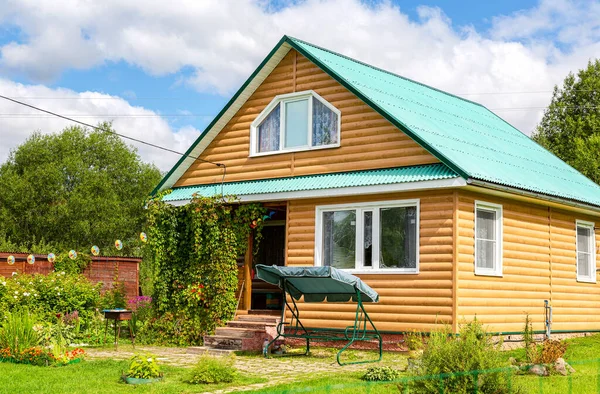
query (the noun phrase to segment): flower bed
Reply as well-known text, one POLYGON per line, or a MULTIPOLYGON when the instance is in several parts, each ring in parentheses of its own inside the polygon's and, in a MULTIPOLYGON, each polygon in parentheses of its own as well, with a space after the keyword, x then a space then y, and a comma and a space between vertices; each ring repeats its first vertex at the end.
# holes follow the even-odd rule
POLYGON ((85 351, 80 348, 76 348, 73 350, 58 354, 40 347, 31 347, 33 348, 28 348, 18 353, 14 353, 8 348, 0 349, 0 362, 8 362, 20 364, 26 364, 42 366, 59 365, 66 365, 81 362, 85 355, 85 351))

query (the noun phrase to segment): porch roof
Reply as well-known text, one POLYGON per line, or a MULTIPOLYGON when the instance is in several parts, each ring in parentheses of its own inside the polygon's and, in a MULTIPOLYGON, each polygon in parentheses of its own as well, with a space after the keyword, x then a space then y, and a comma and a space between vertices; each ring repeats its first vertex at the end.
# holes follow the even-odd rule
MULTIPOLYGON (((239 197, 248 196, 272 195, 277 193, 306 192, 321 190, 346 189, 360 187, 394 185, 421 182, 445 180, 451 180, 460 177, 455 172, 442 163, 437 164, 348 172, 333 173, 246 181, 219 183, 174 188, 171 193, 163 197, 164 202, 185 202, 191 200, 194 194, 205 197, 217 195, 234 195, 239 197)), ((436 187, 431 183, 431 188, 436 187)), ((309 194, 303 197, 311 197, 309 194)), ((387 191, 382 189, 381 192, 387 191)))

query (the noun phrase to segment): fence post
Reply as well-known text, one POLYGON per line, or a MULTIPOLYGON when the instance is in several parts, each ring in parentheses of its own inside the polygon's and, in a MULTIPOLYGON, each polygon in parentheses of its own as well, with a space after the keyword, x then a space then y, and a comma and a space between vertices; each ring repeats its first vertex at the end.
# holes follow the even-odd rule
POLYGON ((543 394, 543 377, 542 375, 538 375, 539 389, 539 394, 543 394))
POLYGON ((474 371, 473 378, 474 376, 474 394, 477 394, 478 392, 478 371, 474 371))

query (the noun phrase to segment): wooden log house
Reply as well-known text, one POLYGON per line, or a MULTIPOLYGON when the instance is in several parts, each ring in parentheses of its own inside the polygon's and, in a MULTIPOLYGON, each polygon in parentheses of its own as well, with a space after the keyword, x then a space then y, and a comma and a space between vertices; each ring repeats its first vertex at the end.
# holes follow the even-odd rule
MULTIPOLYGON (((429 331, 444 322, 457 330, 459 322, 478 318, 493 332, 511 333, 522 331, 526 312, 532 317, 535 330, 544 331, 544 299, 553 307, 553 332, 600 331, 600 288, 596 275, 598 241, 594 229, 600 221, 600 187, 544 149, 484 106, 287 36, 280 41, 186 153, 155 189, 174 189, 164 199, 179 206, 188 202, 193 194, 235 194, 243 201, 263 202, 273 213, 266 225, 258 263, 297 266, 332 265, 356 274, 379 293, 381 301, 367 308, 377 327, 384 332, 429 331), (225 164, 227 169, 223 185, 223 169, 192 157, 225 164)), ((313 327, 343 328, 354 319, 354 305, 300 304, 304 323, 313 327)), ((277 303, 275 290, 252 280, 251 254, 247 254, 239 273, 245 283, 242 309, 264 309, 277 303)))

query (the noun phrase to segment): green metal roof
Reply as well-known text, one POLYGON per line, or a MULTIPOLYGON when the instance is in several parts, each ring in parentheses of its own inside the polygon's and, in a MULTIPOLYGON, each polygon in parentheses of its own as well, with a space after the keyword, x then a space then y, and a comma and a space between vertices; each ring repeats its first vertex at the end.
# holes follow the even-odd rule
MULTIPOLYGON (((202 144, 207 144, 218 132, 217 123, 223 117, 232 116, 240 100, 245 100, 255 86, 279 61, 284 53, 293 47, 301 53, 418 143, 465 180, 473 179, 600 207, 600 187, 483 106, 425 85, 285 35, 181 159, 164 178, 153 193, 171 187, 202 151, 202 144)), ((213 186, 197 186, 199 190, 207 190, 213 186)), ((236 186, 234 194, 240 194, 236 186)))
POLYGON ((279 178, 250 181, 230 182, 221 184, 201 185, 174 188, 172 192, 164 197, 163 201, 179 201, 191 199, 194 194, 207 197, 219 194, 240 196, 262 194, 343 188, 350 187, 382 185, 456 178, 460 176, 441 163, 429 165, 375 170, 349 172, 279 178))
POLYGON ((292 46, 357 95, 455 171, 464 176, 488 182, 600 206, 600 187, 486 108, 481 105, 452 95, 293 38, 289 38, 292 46))

